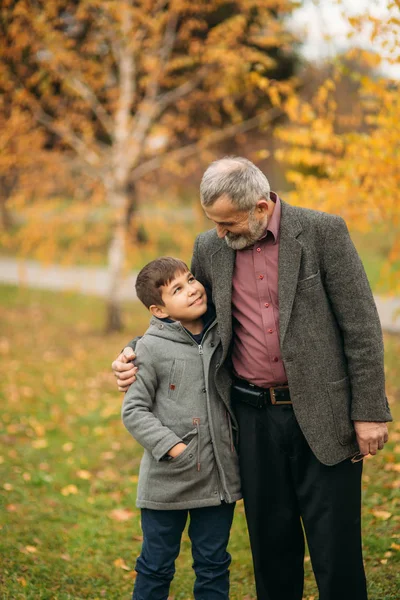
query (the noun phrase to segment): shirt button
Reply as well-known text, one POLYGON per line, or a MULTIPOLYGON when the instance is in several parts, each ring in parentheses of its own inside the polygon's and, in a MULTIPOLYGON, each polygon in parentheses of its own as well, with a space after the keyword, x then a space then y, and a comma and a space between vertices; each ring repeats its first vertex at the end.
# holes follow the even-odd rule
POLYGON ((271 305, 269 303, 265 303, 264 307, 265 306, 267 308, 271 305))
POLYGON ((261 281, 264 277, 261 273, 258 277, 261 281))
POLYGON ((259 247, 255 250, 259 253, 261 252, 261 248, 259 247))
POLYGON ((278 360, 278 357, 273 357, 272 361, 273 359, 273 362, 278 362, 279 358, 278 360))
POLYGON ((273 333, 273 329, 268 329, 268 333, 272 334, 273 333))

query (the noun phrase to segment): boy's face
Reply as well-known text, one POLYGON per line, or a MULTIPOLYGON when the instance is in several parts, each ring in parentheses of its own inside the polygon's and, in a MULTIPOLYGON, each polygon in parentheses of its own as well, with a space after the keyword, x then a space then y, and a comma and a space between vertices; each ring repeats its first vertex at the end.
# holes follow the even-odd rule
POLYGON ((157 305, 150 306, 151 313, 160 318, 170 318, 174 320, 179 321, 183 324, 198 320, 207 311, 207 298, 204 286, 188 271, 181 273, 176 273, 173 279, 166 285, 161 287, 161 295, 165 306, 157 305))

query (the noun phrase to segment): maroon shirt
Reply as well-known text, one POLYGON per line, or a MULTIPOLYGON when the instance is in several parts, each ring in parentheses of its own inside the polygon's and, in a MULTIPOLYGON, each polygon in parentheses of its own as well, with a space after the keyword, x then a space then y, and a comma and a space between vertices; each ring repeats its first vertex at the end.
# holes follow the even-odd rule
POLYGON ((236 375, 258 386, 265 387, 286 384, 287 378, 280 351, 279 334, 278 271, 279 237, 281 210, 280 198, 271 191, 271 198, 276 205, 268 224, 266 234, 253 246, 236 252, 235 265, 232 286, 233 343, 233 365, 236 375))

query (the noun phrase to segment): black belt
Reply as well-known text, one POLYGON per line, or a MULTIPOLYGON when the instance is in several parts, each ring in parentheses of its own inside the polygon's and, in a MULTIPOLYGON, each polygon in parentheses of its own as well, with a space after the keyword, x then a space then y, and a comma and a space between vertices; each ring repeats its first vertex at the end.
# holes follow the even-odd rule
POLYGON ((232 401, 239 401, 250 405, 256 408, 262 409, 267 405, 293 405, 290 396, 289 387, 286 385, 267 388, 263 388, 250 383, 244 380, 236 378, 233 383, 232 388, 232 401))

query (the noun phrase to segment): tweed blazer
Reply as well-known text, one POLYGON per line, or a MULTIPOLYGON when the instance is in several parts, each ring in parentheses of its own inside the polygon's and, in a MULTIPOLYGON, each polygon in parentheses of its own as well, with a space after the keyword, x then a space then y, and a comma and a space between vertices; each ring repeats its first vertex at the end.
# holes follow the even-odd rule
MULTIPOLYGON (((392 420, 385 393, 383 344, 381 326, 371 290, 363 266, 349 235, 345 222, 341 217, 321 212, 292 206, 282 201, 280 232, 278 293, 280 325, 279 330, 281 352, 287 375, 296 418, 313 452, 323 464, 333 465, 357 453, 358 447, 353 424, 353 420, 385 422, 392 420)), ((221 363, 229 364, 232 339, 232 280, 236 253, 221 240, 214 229, 198 236, 195 243, 191 271, 205 286, 215 305, 223 349, 221 363)), ((216 384, 223 397, 231 384, 227 368, 216 372, 216 384)))

